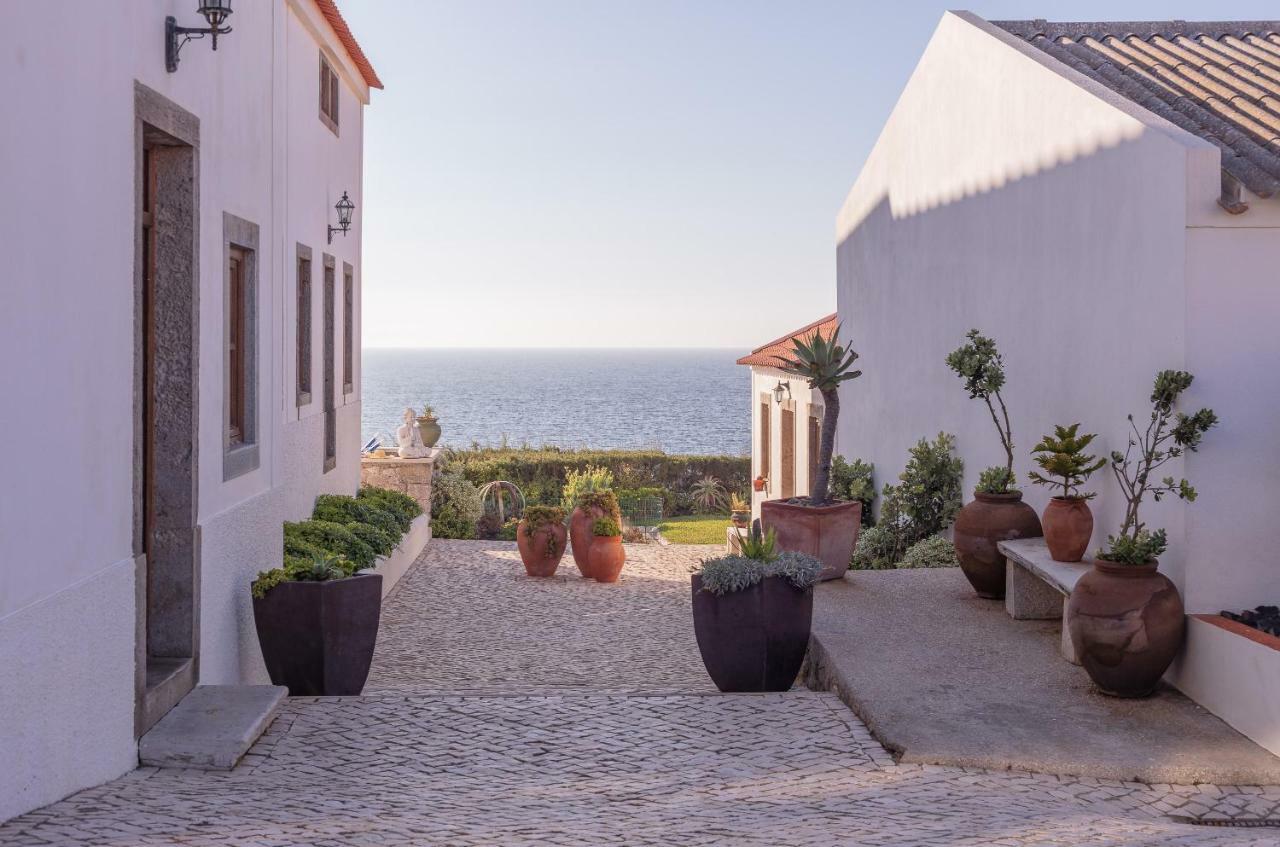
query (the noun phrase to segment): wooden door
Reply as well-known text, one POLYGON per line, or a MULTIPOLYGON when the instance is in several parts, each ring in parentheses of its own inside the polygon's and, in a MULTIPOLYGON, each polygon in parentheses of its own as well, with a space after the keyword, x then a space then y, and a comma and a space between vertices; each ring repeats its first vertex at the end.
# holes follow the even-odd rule
POLYGON ((793 408, 783 408, 781 414, 781 498, 785 499, 795 497, 796 466, 795 434, 795 413, 793 408))

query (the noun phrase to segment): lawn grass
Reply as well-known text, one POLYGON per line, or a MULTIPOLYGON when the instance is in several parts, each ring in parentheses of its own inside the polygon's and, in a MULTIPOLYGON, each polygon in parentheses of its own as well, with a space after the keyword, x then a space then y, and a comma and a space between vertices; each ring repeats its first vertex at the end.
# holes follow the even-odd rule
POLYGON ((725 540, 725 528, 731 524, 727 515, 686 515, 666 518, 659 526, 660 534, 672 543, 687 544, 723 544, 725 540))

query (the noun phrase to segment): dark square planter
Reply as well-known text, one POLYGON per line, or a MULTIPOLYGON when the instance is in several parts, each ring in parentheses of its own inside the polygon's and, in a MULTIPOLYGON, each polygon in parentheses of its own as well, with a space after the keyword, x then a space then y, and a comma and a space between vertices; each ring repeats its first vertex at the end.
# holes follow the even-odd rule
POLYGON ((813 589, 799 590, 782 577, 768 577, 750 588, 719 596, 702 590, 702 576, 696 573, 692 578, 692 601, 696 639, 706 670, 719 689, 725 692, 761 692, 790 690, 802 666, 809 640, 812 614, 813 589))
POLYGON ((324 582, 288 582, 274 586, 264 598, 253 600, 255 624, 265 664, 273 684, 287 686, 291 696, 336 696, 360 694, 369 673, 380 619, 382 575, 366 574, 324 582))

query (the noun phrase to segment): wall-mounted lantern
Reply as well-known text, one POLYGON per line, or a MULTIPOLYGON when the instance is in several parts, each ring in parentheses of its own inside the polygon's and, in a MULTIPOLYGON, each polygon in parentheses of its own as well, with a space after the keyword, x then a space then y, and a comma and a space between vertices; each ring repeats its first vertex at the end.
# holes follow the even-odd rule
POLYGON ((338 226, 328 226, 328 243, 332 243, 333 233, 340 232, 345 236, 350 228, 352 217, 352 213, 355 207, 348 197, 348 193, 344 191, 342 197, 335 206, 338 214, 338 226))
POLYGON ((783 396, 785 392, 787 399, 791 399, 791 391, 789 381, 783 381, 779 380, 773 391, 775 402, 779 404, 783 403, 783 396))
POLYGON ((166 65, 169 73, 176 72, 178 66, 180 49, 189 41, 211 35, 212 50, 217 51, 217 37, 232 32, 231 28, 222 26, 232 12, 230 0, 199 0, 197 10, 210 25, 206 28, 193 28, 178 26, 176 20, 173 16, 166 17, 166 65), (183 40, 178 40, 181 35, 183 40))

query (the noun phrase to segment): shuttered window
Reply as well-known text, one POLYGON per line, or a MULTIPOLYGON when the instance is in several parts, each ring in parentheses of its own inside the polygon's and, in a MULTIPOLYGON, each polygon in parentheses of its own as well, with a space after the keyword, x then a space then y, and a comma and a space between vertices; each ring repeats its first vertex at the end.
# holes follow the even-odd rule
POLYGON ((246 259, 244 250, 238 247, 232 247, 229 252, 228 267, 227 317, 226 322, 228 334, 227 347, 228 358, 226 376, 228 383, 228 415, 226 441, 228 446, 243 443, 245 435, 245 400, 247 392, 245 358, 246 347, 245 332, 246 321, 245 308, 245 277, 246 259))
POLYGON ((337 75, 323 54, 321 53, 319 71, 319 113, 321 121, 336 134, 339 126, 339 100, 340 86, 337 75))

